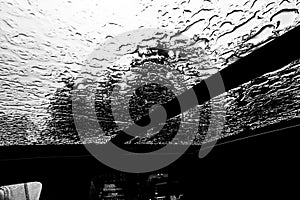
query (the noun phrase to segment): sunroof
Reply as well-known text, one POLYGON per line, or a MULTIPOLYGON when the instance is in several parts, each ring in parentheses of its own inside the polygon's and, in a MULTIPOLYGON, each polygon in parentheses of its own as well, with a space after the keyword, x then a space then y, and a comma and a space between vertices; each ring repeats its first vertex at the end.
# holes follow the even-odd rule
MULTIPOLYGON (((211 76, 248 56, 299 25, 299 1, 264 1, 260 0, 238 1, 197 1, 111 1, 47 1, 29 0, 27 1, 1 1, 0 37, 1 41, 0 63, 1 79, 0 120, 0 146, 44 144, 56 144, 107 143, 120 129, 127 128, 134 123, 128 117, 137 119, 147 112, 154 103, 164 103, 211 76), (82 83, 94 84, 98 88, 96 108, 97 119, 105 130, 102 135, 91 127, 82 135, 78 136, 76 123, 73 118, 72 107, 72 92, 81 87, 82 83), (140 88, 141 96, 131 97, 133 86, 146 83, 152 83, 140 88), (165 86, 152 84, 162 78, 165 86), (118 87, 118 94, 112 92, 112 86, 118 87), (108 112, 109 107, 113 108, 112 112, 108 112), (111 100, 112 105, 105 104, 111 100)), ((155 127, 139 138, 135 137, 126 142, 132 144, 161 144, 170 143, 180 145, 197 145, 222 138, 229 138, 246 130, 253 130, 291 119, 299 118, 299 60, 294 60, 278 69, 269 71, 256 79, 248 80, 207 102, 171 119, 168 125, 158 135, 155 127), (182 130, 180 134, 176 135, 181 119, 182 130), (209 127, 213 127, 211 135, 206 134, 209 127), (225 106, 219 109, 220 104, 225 106)), ((241 66, 240 72, 251 73, 251 66, 241 66)), ((238 77, 243 74, 234 74, 238 77)))

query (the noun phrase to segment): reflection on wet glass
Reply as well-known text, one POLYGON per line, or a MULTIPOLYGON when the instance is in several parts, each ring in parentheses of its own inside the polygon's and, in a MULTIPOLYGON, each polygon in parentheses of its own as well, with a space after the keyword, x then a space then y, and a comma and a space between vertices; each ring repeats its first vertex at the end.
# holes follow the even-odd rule
MULTIPOLYGON (((101 45, 106 40, 126 31, 145 28, 161 28, 174 31, 174 35, 168 36, 179 41, 181 33, 190 38, 186 52, 177 52, 175 48, 167 55, 161 55, 161 59, 167 58, 173 60, 174 66, 180 73, 184 74, 187 85, 192 85, 206 78, 217 71, 227 66, 273 39, 281 35, 299 24, 299 2, 295 0, 219 0, 200 1, 196 0, 164 1, 157 0, 141 1, 103 1, 90 0, 86 1, 74 0, 63 1, 23 0, 14 1, 2 0, 0 4, 0 80, 1 97, 0 104, 0 145, 33 144, 46 144, 79 143, 74 124, 72 119, 70 93, 81 68, 85 63, 88 55, 101 45)), ((248 128, 253 129, 293 118, 299 117, 299 65, 296 61, 278 71, 263 76, 241 86, 213 100, 226 102, 226 125, 223 129, 221 137, 229 136, 240 132, 248 128)), ((114 75, 118 79, 118 72, 128 70, 128 58, 121 57, 117 69, 108 69, 101 78, 114 75)), ((201 110, 202 122, 199 127, 199 133, 207 126, 205 118, 207 114, 206 105, 202 105, 191 113, 201 110)), ((187 125, 186 135, 179 136, 177 143, 185 144, 189 137, 187 125)), ((142 62, 150 56, 142 53, 134 55, 138 62, 142 62)), ((200 134, 194 143, 198 144, 203 141, 200 134)), ((100 141, 87 138, 87 142, 93 142, 100 141)), ((146 137, 141 141, 150 142, 146 137)), ((142 66, 143 62, 136 64, 142 66)))

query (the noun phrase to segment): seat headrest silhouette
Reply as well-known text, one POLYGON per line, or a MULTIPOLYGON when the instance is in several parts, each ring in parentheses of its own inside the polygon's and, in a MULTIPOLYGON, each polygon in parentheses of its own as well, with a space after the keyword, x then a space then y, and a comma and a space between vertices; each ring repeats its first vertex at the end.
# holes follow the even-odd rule
POLYGON ((0 189, 0 200, 39 200, 40 195, 42 188, 42 184, 38 182, 28 182, 30 183, 13 184, 15 185, 1 186, 0 189))

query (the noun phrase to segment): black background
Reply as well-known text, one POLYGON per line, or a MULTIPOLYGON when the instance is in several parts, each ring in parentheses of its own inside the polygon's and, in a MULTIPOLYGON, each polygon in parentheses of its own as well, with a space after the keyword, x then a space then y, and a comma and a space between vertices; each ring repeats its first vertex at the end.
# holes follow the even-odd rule
MULTIPOLYGON (((183 185, 185 193, 189 199, 198 199, 205 196, 228 198, 234 197, 244 198, 244 196, 258 198, 262 195, 271 196, 281 194, 292 194, 297 195, 296 187, 299 185, 299 147, 297 137, 299 133, 300 129, 297 125, 300 120, 295 119, 290 121, 273 125, 263 129, 242 133, 224 140, 219 140, 217 145, 204 159, 199 159, 197 153, 197 147, 190 148, 188 152, 171 165, 164 170, 176 175, 183 185), (257 135, 243 140, 242 138, 251 135, 257 135), (262 133, 270 130, 271 132, 263 134, 262 133), (284 127, 295 126, 292 128, 286 128, 284 127)), ((71 145, 67 146, 22 146, 0 147, 0 185, 4 185, 32 181, 40 181, 43 185, 43 187, 41 199, 53 200, 68 199, 88 199, 90 183, 92 178, 103 173, 114 172, 111 169, 105 166, 91 156, 83 146, 79 145, 71 145)))

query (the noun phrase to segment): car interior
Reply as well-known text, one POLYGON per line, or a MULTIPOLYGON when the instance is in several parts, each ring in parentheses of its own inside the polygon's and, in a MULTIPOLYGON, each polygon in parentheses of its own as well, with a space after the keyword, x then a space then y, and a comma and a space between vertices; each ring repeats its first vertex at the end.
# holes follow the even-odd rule
POLYGON ((2 0, 0 7, 0 200, 187 200, 207 198, 259 198, 283 195, 298 196, 299 164, 299 146, 297 138, 300 128, 300 92, 300 54, 298 50, 300 45, 300 2, 296 0, 279 0, 261 1, 257 0, 221 1, 214 0, 162 1, 104 1, 92 0, 84 1, 2 0), (129 132, 139 132, 145 135, 133 135, 129 132), (164 80, 157 84, 150 80, 164 80), (98 86, 94 92, 93 83, 98 86), (135 88, 139 83, 144 86, 135 88), (129 165, 133 170, 124 167, 129 165))

